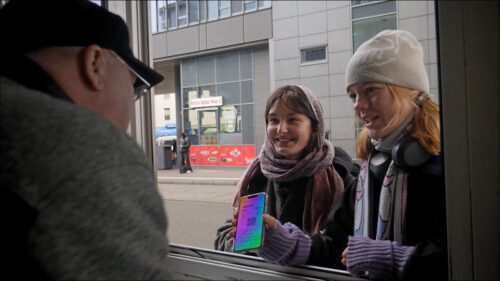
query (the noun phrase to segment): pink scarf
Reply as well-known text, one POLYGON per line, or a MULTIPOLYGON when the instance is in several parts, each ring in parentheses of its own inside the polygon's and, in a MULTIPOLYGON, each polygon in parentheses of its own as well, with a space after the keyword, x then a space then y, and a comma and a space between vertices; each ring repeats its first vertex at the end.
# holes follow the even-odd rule
POLYGON ((262 173, 268 180, 278 182, 289 182, 304 177, 313 176, 312 187, 306 190, 306 194, 304 210, 304 230, 311 233, 316 233, 320 231, 324 228, 328 214, 333 204, 337 201, 344 189, 343 182, 341 178, 333 166, 334 151, 333 146, 329 141, 324 138, 324 130, 323 111, 320 103, 308 88, 301 86, 297 86, 303 91, 311 106, 318 121, 318 126, 312 150, 300 160, 287 160, 277 153, 268 137, 266 137, 264 144, 258 156, 248 168, 240 180, 237 186, 237 193, 232 206, 237 206, 240 197, 246 195, 246 190, 251 179, 258 173, 262 173))

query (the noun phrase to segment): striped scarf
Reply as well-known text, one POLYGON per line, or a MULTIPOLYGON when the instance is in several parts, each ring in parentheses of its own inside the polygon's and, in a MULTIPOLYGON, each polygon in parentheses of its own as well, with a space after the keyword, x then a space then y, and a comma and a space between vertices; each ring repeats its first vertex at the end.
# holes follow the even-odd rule
MULTIPOLYGON (((401 169, 391 161, 383 181, 379 200, 375 239, 380 240, 391 240, 403 244, 406 236, 405 225, 408 182, 408 174, 406 170, 401 169)), ((371 221, 370 210, 375 210, 374 206, 370 206, 370 198, 372 190, 369 185, 370 181, 369 176, 369 164, 371 159, 371 155, 368 161, 363 162, 358 181, 355 205, 355 214, 354 235, 375 238, 368 235, 373 232, 370 231, 371 221)), ((386 151, 393 147, 397 142, 406 136, 412 127, 413 114, 403 124, 384 140, 380 141, 372 141, 376 149, 386 151)))

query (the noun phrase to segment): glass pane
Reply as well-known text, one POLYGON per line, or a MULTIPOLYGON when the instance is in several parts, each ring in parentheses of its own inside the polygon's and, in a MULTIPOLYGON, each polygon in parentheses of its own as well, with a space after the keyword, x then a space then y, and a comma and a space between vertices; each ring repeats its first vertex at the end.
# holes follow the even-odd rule
POLYGON ((253 119, 254 121, 253 105, 243 105, 242 104, 241 109, 242 120, 240 120, 242 128, 243 142, 243 144, 254 144, 255 142, 254 124, 253 119))
POLYGON ((230 106, 225 106, 221 107, 221 115, 220 119, 221 133, 230 133, 241 132, 241 128, 237 121, 239 119, 241 119, 240 113, 239 106, 235 105, 228 105, 230 106))
POLYGON ((230 14, 230 1, 228 0, 220 0, 219 3, 219 17, 228 17, 230 14))
POLYGON ((353 0, 352 2, 352 6, 356 6, 369 3, 372 2, 380 2, 384 0, 353 0))
POLYGON ((242 6, 243 8, 242 0, 231 0, 231 12, 232 14, 242 12, 242 6))
POLYGON ((185 0, 178 0, 178 25, 180 26, 187 25, 188 21, 187 20, 187 7, 185 0))
POLYGON ((362 20, 357 21, 353 21, 353 49, 354 53, 361 44, 381 31, 387 29, 397 29, 396 15, 388 15, 379 17, 362 20))
POLYGON ((199 89, 199 96, 200 98, 204 98, 208 97, 215 96, 217 95, 216 90, 216 86, 214 85, 207 85, 203 86, 200 86, 199 89))
POLYGON ((217 118, 217 110, 210 109, 212 110, 200 110, 198 111, 200 122, 201 129, 200 136, 200 145, 216 145, 218 142, 217 118))
POLYGON ((197 60, 195 59, 186 59, 181 62, 181 79, 182 87, 191 86, 196 86, 197 84, 197 60))
POLYGON ((251 49, 247 49, 240 52, 240 61, 241 79, 252 79, 253 77, 253 68, 252 55, 252 51, 251 49))
POLYGON ((302 50, 302 62, 308 62, 317 61, 326 60, 326 47, 321 47, 319 48, 314 48, 310 49, 302 50))
POLYGON ((214 0, 206 2, 208 3, 208 19, 210 20, 219 18, 218 17, 218 1, 212 1, 214 0))
POLYGON ((221 107, 220 116, 220 131, 219 144, 224 145, 237 145, 242 144, 241 123, 241 115, 240 106, 235 106, 231 105, 221 107))
POLYGON ((201 21, 205 21, 206 19, 206 0, 200 0, 199 3, 199 20, 201 21))
POLYGON ((220 9, 220 16, 221 18, 230 16, 229 8, 223 8, 225 9, 220 9))
POLYGON ((187 17, 183 17, 178 19, 178 24, 179 26, 183 26, 187 25, 188 21, 187 23, 187 17))
POLYGON ((217 96, 222 96, 223 98, 223 104, 239 104, 240 102, 240 83, 238 82, 234 82, 232 83, 218 84, 217 87, 217 96))
POLYGON ((215 57, 213 56, 210 56, 206 57, 202 57, 198 59, 198 82, 200 85, 209 84, 214 84, 215 82, 215 57))
POLYGON ((396 1, 381 1, 383 2, 370 3, 372 4, 352 7, 352 11, 351 15, 353 20, 363 19, 370 18, 374 16, 388 15, 389 14, 396 13, 397 8, 396 5, 396 1))
POLYGON ((245 4, 244 5, 245 11, 249 11, 254 10, 257 8, 256 0, 245 0, 245 4))
POLYGON ((175 1, 173 1, 169 0, 168 3, 167 7, 167 11, 168 15, 167 16, 168 24, 168 28, 175 28, 177 25, 177 20, 176 5, 175 1))
POLYGON ((183 91, 183 107, 185 108, 189 108, 189 101, 193 99, 197 99, 198 97, 198 93, 197 88, 193 87, 189 87, 191 88, 184 88, 183 91))
POLYGON ((184 131, 189 138, 192 145, 196 145, 199 144, 199 128, 198 111, 193 109, 194 110, 184 110, 184 131))
POLYGON ((159 21, 158 24, 158 31, 163 31, 167 30, 167 22, 166 7, 163 7, 158 10, 159 21))
POLYGON ((154 33, 158 32, 158 18, 159 10, 157 6, 157 2, 155 1, 151 1, 150 4, 151 13, 151 17, 152 33, 154 33))
POLYGON ((247 80, 249 81, 242 81, 241 84, 241 102, 244 103, 252 103, 253 101, 253 81, 251 80, 247 80))
POLYGON ((217 82, 222 82, 235 81, 239 80, 239 52, 233 52, 229 53, 221 54, 216 56, 216 74, 217 82))
POLYGON ((269 0, 258 0, 258 7, 259 9, 264 8, 270 7, 271 5, 271 1, 269 0))
POLYGON ((198 2, 196 1, 190 1, 188 2, 189 6, 189 23, 198 22, 199 20, 199 11, 198 2))

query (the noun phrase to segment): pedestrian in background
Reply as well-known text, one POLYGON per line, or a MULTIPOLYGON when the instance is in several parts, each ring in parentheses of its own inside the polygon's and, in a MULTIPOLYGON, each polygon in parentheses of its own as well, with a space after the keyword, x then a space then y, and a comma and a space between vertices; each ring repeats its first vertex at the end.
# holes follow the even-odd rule
POLYGON ((190 148, 191 144, 189 139, 183 131, 181 134, 180 144, 181 154, 181 173, 190 173, 193 171, 191 166, 190 159, 190 154, 189 156, 190 148))
POLYGON ((2 43, 0 47, 0 164, 0 170, 3 240, 3 276, 26 280, 60 279, 65 280, 106 280, 169 279, 168 263, 167 220, 162 199, 158 192, 150 163, 137 143, 126 132, 133 114, 134 100, 139 99, 150 87, 159 83, 164 78, 147 65, 135 58, 129 45, 129 35, 126 23, 118 16, 86 0, 42 1, 10 0, 0 11, 0 25, 2 29, 2 43))
POLYGON ((172 142, 172 165, 173 167, 177 165, 177 143, 176 139, 173 139, 172 142))

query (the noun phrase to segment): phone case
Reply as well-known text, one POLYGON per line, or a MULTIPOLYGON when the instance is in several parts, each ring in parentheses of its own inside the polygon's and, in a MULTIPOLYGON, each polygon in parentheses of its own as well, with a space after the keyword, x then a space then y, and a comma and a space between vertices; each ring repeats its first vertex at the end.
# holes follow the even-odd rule
POLYGON ((233 246, 234 253, 235 252, 256 251, 262 247, 264 243, 264 230, 263 215, 266 211, 267 196, 266 192, 262 192, 240 197, 239 207, 238 222, 236 227, 236 231, 233 246), (251 199, 256 197, 254 204, 256 206, 245 206, 245 204, 252 204, 251 199), (256 238, 260 238, 260 243, 256 244, 256 238), (259 231, 261 232, 254 232, 259 231))

